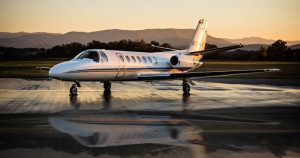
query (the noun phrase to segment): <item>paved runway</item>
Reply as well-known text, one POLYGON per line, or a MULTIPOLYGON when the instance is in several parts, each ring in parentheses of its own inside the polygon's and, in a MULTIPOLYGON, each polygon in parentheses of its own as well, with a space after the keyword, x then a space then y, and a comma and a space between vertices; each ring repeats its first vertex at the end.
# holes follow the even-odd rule
POLYGON ((191 95, 187 96, 183 95, 181 89, 181 83, 177 81, 141 82, 112 82, 112 95, 107 95, 103 94, 103 88, 101 83, 85 82, 79 90, 79 96, 71 98, 69 95, 70 82, 63 82, 56 80, 36 80, 14 79, 8 79, 2 78, 0 81, 0 113, 51 113, 74 109, 81 110, 136 110, 165 110, 169 111, 192 110, 209 109, 229 107, 236 107, 261 106, 265 107, 272 106, 298 106, 300 103, 300 87, 282 87, 258 85, 225 84, 195 81, 196 85, 192 87, 191 95))
POLYGON ((234 157, 254 158, 259 157, 269 158, 286 157, 300 157, 300 87, 244 84, 236 84, 216 83, 205 81, 195 81, 196 85, 192 87, 191 94, 187 96, 182 94, 181 81, 137 82, 112 82, 112 91, 110 95, 103 94, 103 84, 90 82, 82 83, 77 97, 69 97, 69 88, 71 83, 54 80, 38 79, 33 80, 27 79, 21 79, 1 78, 0 86, 0 157, 26 157, 148 157, 209 157, 213 158, 234 157))

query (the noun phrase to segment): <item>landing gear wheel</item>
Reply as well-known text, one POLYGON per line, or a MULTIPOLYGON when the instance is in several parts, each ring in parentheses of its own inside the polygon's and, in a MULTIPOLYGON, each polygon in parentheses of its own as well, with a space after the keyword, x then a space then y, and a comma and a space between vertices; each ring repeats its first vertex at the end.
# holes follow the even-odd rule
POLYGON ((111 83, 109 81, 105 81, 104 84, 104 92, 106 93, 110 93, 111 91, 111 83))
POLYGON ((182 84, 183 88, 184 95, 185 94, 189 94, 190 90, 190 86, 187 82, 183 82, 183 86, 182 84))
POLYGON ((77 96, 77 89, 76 84, 73 84, 70 89, 70 95, 73 96, 77 96))

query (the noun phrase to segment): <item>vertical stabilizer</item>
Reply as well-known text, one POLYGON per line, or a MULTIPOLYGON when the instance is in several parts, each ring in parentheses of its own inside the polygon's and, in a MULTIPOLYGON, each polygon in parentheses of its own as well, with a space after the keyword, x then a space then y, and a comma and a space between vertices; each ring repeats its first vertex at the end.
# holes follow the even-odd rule
POLYGON ((208 22, 206 20, 202 19, 200 19, 198 24, 193 36, 192 42, 191 43, 187 50, 188 52, 192 52, 204 50, 205 48, 206 39, 207 33, 207 26, 208 22))

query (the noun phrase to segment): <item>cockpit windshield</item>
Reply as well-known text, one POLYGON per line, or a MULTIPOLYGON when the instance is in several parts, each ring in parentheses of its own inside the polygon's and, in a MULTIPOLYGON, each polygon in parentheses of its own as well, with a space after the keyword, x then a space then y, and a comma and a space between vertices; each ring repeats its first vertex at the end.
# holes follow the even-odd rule
POLYGON ((89 59, 93 59, 93 61, 97 62, 101 61, 101 63, 103 63, 108 62, 108 58, 106 54, 105 53, 101 51, 98 54, 98 51, 83 51, 73 58, 73 60, 79 59, 83 59, 85 58, 89 59))
POLYGON ((80 53, 73 58, 73 60, 77 59, 81 59, 79 58, 86 52, 84 51, 80 53))
POLYGON ((99 55, 97 51, 86 51, 82 53, 81 53, 74 58, 75 59, 85 59, 83 58, 91 59, 96 62, 99 62, 99 55))

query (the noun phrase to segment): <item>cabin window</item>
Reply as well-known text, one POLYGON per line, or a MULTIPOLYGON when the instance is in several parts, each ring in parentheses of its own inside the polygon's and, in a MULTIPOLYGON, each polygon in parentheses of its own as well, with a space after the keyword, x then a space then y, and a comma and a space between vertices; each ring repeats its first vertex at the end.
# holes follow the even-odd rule
POLYGON ((141 58, 138 56, 137 55, 138 62, 141 63, 141 58))
POLYGON ((142 55, 142 59, 144 63, 147 63, 147 61, 145 57, 143 56, 142 55))
POLYGON ((150 63, 152 63, 152 61, 151 57, 147 57, 150 63))
POLYGON ((126 57, 125 55, 127 62, 130 62, 130 59, 127 55, 126 57))
POLYGON ((156 57, 153 57, 155 64, 157 64, 157 60, 156 57))
POLYGON ((91 59, 96 62, 99 62, 99 55, 97 51, 87 51, 79 58, 82 59, 84 58, 91 59))
POLYGON ((122 55, 119 55, 119 58, 121 62, 124 62, 125 61, 122 55))
POLYGON ((135 62, 136 62, 136 60, 134 56, 131 56, 132 61, 135 62))
POLYGON ((106 54, 104 52, 100 51, 101 62, 108 62, 108 58, 106 54))

